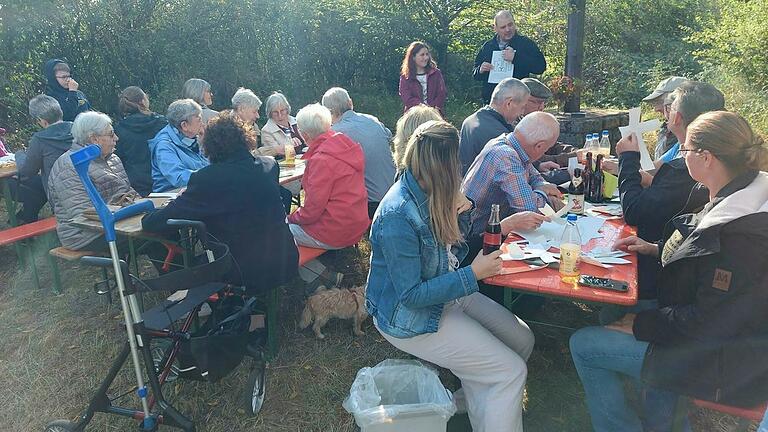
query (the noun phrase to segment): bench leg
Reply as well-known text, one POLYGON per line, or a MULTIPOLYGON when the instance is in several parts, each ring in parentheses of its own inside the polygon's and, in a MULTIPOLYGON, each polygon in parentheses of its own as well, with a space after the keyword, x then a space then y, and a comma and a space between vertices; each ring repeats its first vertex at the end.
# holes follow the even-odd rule
MULTIPOLYGON (((52 290, 54 294, 61 294, 62 290, 61 276, 60 272, 56 258, 49 253, 47 258, 51 269, 53 281, 53 286, 52 290)), ((55 233, 52 235, 47 235, 48 240, 47 245, 48 249, 50 250, 56 247, 56 235, 55 233)))
POLYGON ((270 360, 275 358, 277 354, 279 343, 278 315, 279 313, 279 293, 280 287, 276 287, 269 291, 267 302, 267 339, 268 351, 267 356, 270 360))
POLYGON ((35 289, 40 289, 40 285, 39 276, 35 260, 34 253, 34 243, 31 241, 25 241, 22 243, 22 247, 25 251, 25 254, 27 258, 28 264, 32 271, 33 281, 35 289))
MULTIPOLYGON (((2 191, 8 216, 8 219, 12 227, 18 226, 18 222, 16 218, 16 203, 12 195, 10 187, 9 179, 0 179, 0 183, 2 183, 2 191)), ((20 265, 23 266, 26 258, 23 245, 17 242, 14 246, 20 265)))

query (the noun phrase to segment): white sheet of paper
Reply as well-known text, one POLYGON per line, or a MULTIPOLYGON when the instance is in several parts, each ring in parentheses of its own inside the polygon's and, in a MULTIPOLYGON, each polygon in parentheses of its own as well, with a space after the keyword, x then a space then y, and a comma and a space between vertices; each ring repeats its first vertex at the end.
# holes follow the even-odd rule
POLYGON ((636 107, 629 110, 629 122, 628 126, 620 126, 619 128, 623 138, 635 133, 639 142, 639 150, 641 158, 641 168, 644 170, 650 170, 655 168, 653 161, 646 146, 643 144, 642 134, 658 129, 661 125, 660 121, 656 119, 640 122, 640 117, 641 111, 640 107, 636 107))
MULTIPOLYGON (((552 246, 557 246, 561 239, 565 226, 554 222, 543 222, 539 228, 533 231, 513 231, 517 234, 529 241, 529 244, 541 244, 541 248, 545 250, 552 246)), ((582 241, 582 245, 586 244, 592 239, 601 237, 599 230, 604 223, 604 219, 596 217, 580 217, 576 222, 582 241)))
POLYGON ((163 192, 157 193, 153 192, 148 195, 148 198, 163 198, 176 199, 179 193, 175 192, 163 192))
POLYGON ((566 221, 562 219, 562 215, 567 211, 567 207, 563 207, 560 211, 556 212, 548 205, 550 204, 544 204, 546 205, 538 210, 545 216, 550 217, 551 221, 561 225, 565 225, 566 221))
POLYGON ((490 70, 488 80, 489 83, 498 83, 504 79, 513 77, 514 68, 514 64, 504 60, 502 51, 493 51, 491 63, 494 68, 490 70))

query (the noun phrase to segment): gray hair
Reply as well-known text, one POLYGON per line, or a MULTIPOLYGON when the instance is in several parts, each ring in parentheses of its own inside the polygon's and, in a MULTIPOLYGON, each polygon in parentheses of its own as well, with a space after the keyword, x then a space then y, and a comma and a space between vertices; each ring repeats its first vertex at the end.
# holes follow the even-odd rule
POLYGON ((496 24, 498 19, 499 18, 503 17, 507 17, 511 19, 514 23, 514 17, 510 10, 502 10, 498 12, 497 12, 494 17, 494 24, 496 24))
POLYGON ((167 109, 166 118, 170 124, 178 129, 180 128, 182 122, 188 121, 193 117, 202 115, 202 108, 198 103, 191 99, 180 99, 171 103, 167 109))
POLYGON ((183 86, 182 93, 182 99, 191 99, 199 104, 204 105, 204 96, 205 92, 211 90, 211 85, 206 81, 202 79, 193 78, 186 81, 183 86))
POLYGON ((262 104, 262 101, 256 95, 252 90, 241 87, 237 89, 231 100, 233 110, 238 110, 239 108, 244 106, 253 107, 259 109, 262 104))
POLYGON ((348 93, 345 89, 338 87, 333 87, 326 91, 322 98, 322 105, 330 110, 333 115, 338 116, 351 109, 351 103, 352 101, 348 93))
POLYGON ((688 81, 673 91, 672 96, 674 98, 672 105, 676 111, 680 113, 686 125, 690 124, 694 120, 700 115, 706 112, 724 110, 724 106, 725 102, 723 93, 711 84, 697 81, 688 81))
POLYGON ((86 145, 91 143, 91 137, 95 135, 103 134, 112 123, 111 117, 103 113, 95 111, 88 111, 80 114, 75 118, 71 129, 71 133, 73 137, 73 143, 81 145, 86 145))
POLYGON ((288 109, 289 115, 291 111, 291 107, 286 97, 281 93, 277 92, 270 95, 267 99, 265 103, 265 112, 267 116, 270 116, 273 110, 280 106, 284 106, 288 109))
POLYGON ((58 101, 54 98, 44 94, 36 96, 29 101, 29 113, 32 118, 36 120, 43 120, 50 124, 52 124, 62 120, 63 116, 62 110, 58 101))
POLYGON ((538 142, 542 141, 554 143, 558 137, 560 132, 558 120, 550 113, 540 111, 531 113, 523 117, 515 127, 515 133, 525 137, 528 142, 538 142))
POLYGON ((510 98, 517 104, 522 104, 530 94, 530 90, 527 85, 520 80, 515 78, 505 78, 498 83, 492 94, 491 99, 491 104, 500 104, 510 98))
POLYGON ((332 116, 330 110, 324 106, 317 103, 306 106, 299 110, 296 116, 297 123, 299 130, 310 137, 316 137, 330 130, 332 120, 332 116))

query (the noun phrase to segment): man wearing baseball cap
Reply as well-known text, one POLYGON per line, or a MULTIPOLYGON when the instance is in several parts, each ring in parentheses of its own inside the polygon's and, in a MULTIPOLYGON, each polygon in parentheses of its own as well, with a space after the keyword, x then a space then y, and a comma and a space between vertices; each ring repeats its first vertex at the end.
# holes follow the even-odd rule
POLYGON ((677 141, 677 137, 667 128, 668 117, 668 111, 665 112, 666 99, 671 93, 681 85, 689 81, 687 78, 676 76, 671 76, 658 84, 654 91, 641 100, 652 105, 655 111, 661 113, 665 119, 658 133, 657 143, 654 154, 654 160, 659 160, 677 141))

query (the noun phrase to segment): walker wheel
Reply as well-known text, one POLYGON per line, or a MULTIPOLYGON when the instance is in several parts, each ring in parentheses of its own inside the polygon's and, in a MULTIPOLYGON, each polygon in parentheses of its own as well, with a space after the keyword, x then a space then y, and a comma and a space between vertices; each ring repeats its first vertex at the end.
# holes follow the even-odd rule
POLYGON ((56 420, 49 423, 45 428, 44 432, 72 432, 76 431, 76 424, 68 420, 56 420))
POLYGON ((258 362, 252 369, 249 376, 243 398, 246 411, 251 415, 254 416, 258 414, 262 408, 265 397, 266 371, 266 364, 263 362, 258 362))

